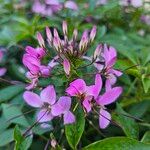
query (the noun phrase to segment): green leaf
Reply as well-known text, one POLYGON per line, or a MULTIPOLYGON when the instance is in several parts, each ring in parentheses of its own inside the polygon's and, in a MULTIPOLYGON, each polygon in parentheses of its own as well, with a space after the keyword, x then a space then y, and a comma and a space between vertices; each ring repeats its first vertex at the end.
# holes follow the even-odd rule
POLYGON ((21 132, 18 126, 16 124, 16 126, 14 130, 14 138, 16 142, 15 145, 15 150, 18 150, 19 148, 19 144, 20 146, 21 142, 23 139, 21 132))
POLYGON ((144 135, 141 140, 141 142, 145 143, 149 143, 150 145, 150 131, 147 131, 144 135))
POLYGON ((148 76, 147 78, 145 74, 143 75, 142 76, 142 82, 144 89, 145 93, 147 93, 150 87, 150 78, 148 76))
POLYGON ((77 121, 73 124, 70 124, 65 126, 65 132, 67 140, 69 144, 72 149, 76 149, 77 146, 83 133, 85 124, 84 113, 81 107, 80 105, 80 107, 78 106, 75 112, 76 120, 77 121))
POLYGON ((7 101, 11 99, 22 92, 23 90, 24 92, 24 86, 20 85, 11 85, 13 86, 9 86, 5 88, 0 90, 0 102, 7 101))
POLYGON ((4 114, 5 119, 9 122, 19 124, 25 127, 29 127, 29 124, 21 111, 21 110, 18 106, 14 106, 7 104, 2 104, 3 116, 4 114))
POLYGON ((135 121, 135 120, 127 116, 131 116, 131 115, 127 113, 123 110, 119 104, 117 104, 117 108, 116 111, 117 113, 114 117, 115 121, 119 123, 123 129, 124 132, 128 137, 138 139, 139 133, 139 129, 138 125, 135 121))
POLYGON ((32 135, 27 137, 23 137, 22 133, 21 132, 21 131, 17 125, 14 130, 14 138, 16 142, 15 145, 15 150, 27 150, 30 146, 32 142, 32 135))
POLYGON ((146 150, 150 149, 150 145, 149 144, 145 144, 136 140, 125 137, 113 137, 109 138, 106 138, 106 139, 95 142, 89 145, 82 149, 85 150, 146 150))
POLYGON ((8 144, 13 141, 13 129, 9 129, 7 130, 6 130, 2 133, 0 135, 0 147, 4 146, 8 144))

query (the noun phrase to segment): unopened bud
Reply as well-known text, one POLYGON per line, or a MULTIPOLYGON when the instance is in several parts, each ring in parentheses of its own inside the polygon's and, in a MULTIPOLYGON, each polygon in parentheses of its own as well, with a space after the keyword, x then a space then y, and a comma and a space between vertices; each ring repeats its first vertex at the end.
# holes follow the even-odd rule
POLYGON ((56 148, 57 143, 55 139, 52 139, 51 142, 51 146, 54 148, 56 148))
POLYGON ((89 40, 88 37, 88 31, 87 30, 85 31, 84 32, 82 36, 81 40, 79 44, 79 50, 81 50, 81 51, 85 49, 87 47, 88 41, 89 40))
POLYGON ((54 37, 60 38, 59 37, 59 35, 57 29, 54 28, 54 37))
POLYGON ((77 38, 78 34, 78 30, 76 29, 74 29, 73 34, 73 40, 74 42, 77 38))
POLYGON ((99 55, 100 57, 100 55, 102 51, 102 45, 100 43, 96 48, 95 52, 94 53, 93 58, 96 59, 99 55))
POLYGON ((60 40, 56 37, 54 37, 53 40, 53 44, 57 51, 60 51, 61 47, 60 40))
POLYGON ((37 35, 37 39, 39 43, 39 44, 41 47, 45 47, 45 43, 43 38, 40 32, 38 32, 37 35))
POLYGON ((71 74, 70 73, 70 63, 68 59, 64 59, 63 64, 64 70, 67 75, 71 74))
POLYGON ((92 43, 94 39, 96 35, 96 33, 97 27, 95 26, 94 25, 90 33, 90 40, 92 43))
POLYGON ((67 23, 66 21, 63 21, 62 27, 64 35, 67 35, 68 34, 67 23))
POLYGON ((50 44, 52 41, 52 34, 49 28, 47 26, 46 28, 46 33, 48 41, 50 44))

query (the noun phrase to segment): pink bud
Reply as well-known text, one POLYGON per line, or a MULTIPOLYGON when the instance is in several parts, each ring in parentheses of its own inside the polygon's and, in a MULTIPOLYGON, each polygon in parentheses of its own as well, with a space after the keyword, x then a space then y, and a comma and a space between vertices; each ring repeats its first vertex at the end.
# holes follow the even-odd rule
POLYGON ((37 39, 39 43, 39 44, 41 47, 45 47, 45 43, 43 38, 40 32, 38 32, 37 35, 37 39))
POLYGON ((86 46, 87 48, 88 40, 89 40, 88 37, 88 31, 87 30, 85 31, 84 32, 82 36, 81 40, 79 44, 79 50, 83 50, 86 46))
POLYGON ((100 56, 102 50, 102 46, 103 45, 99 44, 96 49, 94 53, 93 58, 95 59, 99 56, 100 56))
POLYGON ((96 35, 96 33, 97 27, 95 26, 94 25, 90 33, 90 37, 91 43, 93 41, 96 35))
POLYGON ((57 143, 55 139, 52 139, 51 142, 51 146, 54 148, 56 148, 57 143))
POLYGON ((64 70, 67 75, 71 74, 70 73, 70 61, 69 63, 68 59, 64 59, 63 64, 64 70))
POLYGON ((57 51, 60 51, 61 45, 59 40, 58 37, 54 37, 53 40, 53 44, 57 51))
POLYGON ((42 65, 41 67, 40 65, 40 71, 43 77, 48 77, 50 74, 50 68, 46 66, 42 65))
POLYGON ((52 34, 49 28, 47 26, 46 28, 46 33, 48 40, 48 41, 52 42, 52 34))
POLYGON ((54 27, 54 37, 60 38, 59 37, 59 36, 58 32, 54 27))
POLYGON ((65 21, 64 20, 62 26, 64 35, 67 35, 68 31, 67 26, 67 22, 65 21))
POLYGON ((76 40, 77 39, 78 31, 77 29, 74 29, 73 34, 73 40, 76 40))

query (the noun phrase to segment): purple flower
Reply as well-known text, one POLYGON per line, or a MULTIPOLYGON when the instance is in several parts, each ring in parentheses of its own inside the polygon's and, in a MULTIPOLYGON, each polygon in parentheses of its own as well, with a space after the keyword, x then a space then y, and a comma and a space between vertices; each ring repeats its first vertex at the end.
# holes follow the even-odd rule
POLYGON ((111 84, 111 85, 115 84, 117 79, 116 76, 118 77, 122 75, 122 72, 115 69, 113 69, 113 67, 116 62, 117 57, 117 53, 115 49, 116 48, 111 47, 111 46, 109 47, 105 45, 104 46, 104 50, 102 54, 102 56, 104 60, 104 65, 100 63, 99 62, 101 58, 100 59, 98 58, 95 64, 95 67, 108 79, 111 84))
POLYGON ((104 94, 99 96, 96 100, 97 103, 100 107, 99 116, 99 124, 100 128, 104 129, 105 128, 109 125, 111 118, 111 117, 110 113, 106 110, 105 106, 110 104, 114 102, 119 97, 122 92, 122 88, 120 87, 115 87, 111 89, 107 89, 107 90, 104 94))
POLYGON ((35 93, 28 91, 24 92, 23 97, 27 104, 31 106, 36 108, 40 108, 40 110, 37 115, 37 120, 40 122, 46 122, 51 120, 56 116, 64 115, 63 116, 64 120, 64 124, 74 123, 73 122, 75 121, 75 117, 74 116, 69 110, 71 106, 71 98, 67 96, 64 96, 60 97, 58 101, 56 103, 56 93, 54 88, 53 85, 50 85, 41 91, 40 96, 35 93))
POLYGON ((92 111, 91 110, 91 106, 92 108, 91 102, 94 96, 95 100, 97 98, 102 86, 102 80, 100 75, 98 73, 95 78, 95 84, 90 86, 87 86, 84 80, 82 79, 76 79, 75 81, 71 82, 69 86, 66 90, 66 93, 70 95, 71 96, 75 96, 79 98, 80 99, 83 106, 86 110, 88 112, 92 111))

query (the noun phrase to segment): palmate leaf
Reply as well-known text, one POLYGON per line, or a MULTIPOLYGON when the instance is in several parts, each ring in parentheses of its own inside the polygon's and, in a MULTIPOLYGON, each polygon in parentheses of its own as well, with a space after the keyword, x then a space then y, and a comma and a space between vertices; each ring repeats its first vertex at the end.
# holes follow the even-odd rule
POLYGON ((13 86, 9 86, 5 88, 0 90, 0 102, 2 102, 10 100, 12 98, 13 98, 19 94, 24 91, 24 86, 20 85, 11 85, 13 86))
POLYGON ((83 150, 148 150, 150 149, 150 145, 149 144, 145 144, 136 140, 125 137, 112 137, 110 138, 106 138, 106 139, 95 142, 83 148, 83 150))
POLYGON ((131 138, 138 139, 139 135, 139 129, 138 125, 133 118, 127 117, 131 115, 127 113, 121 108, 121 107, 118 103, 117 105, 117 109, 116 110, 117 114, 113 116, 116 122, 120 124, 123 130, 126 135, 127 136, 131 138))
POLYGON ((76 149, 77 146, 83 133, 85 124, 84 113, 81 107, 77 107, 76 112, 75 110, 76 122, 74 124, 66 125, 65 128, 65 132, 67 140, 69 144, 72 149, 76 149))

